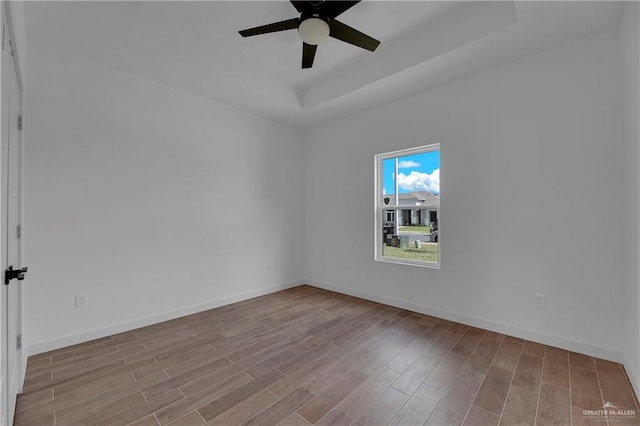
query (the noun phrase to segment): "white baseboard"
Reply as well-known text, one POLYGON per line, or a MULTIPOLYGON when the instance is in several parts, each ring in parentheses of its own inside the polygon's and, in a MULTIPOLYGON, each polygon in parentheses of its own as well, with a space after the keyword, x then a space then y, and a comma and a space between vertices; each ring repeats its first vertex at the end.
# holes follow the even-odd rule
POLYGON ((624 357, 622 352, 562 337, 525 329, 498 322, 483 319, 414 303, 339 286, 322 283, 309 280, 305 280, 301 282, 312 286, 364 299, 436 317, 488 330, 572 351, 624 364, 624 357))
POLYGON ((81 333, 32 344, 27 347, 25 352, 30 356, 49 351, 108 336, 146 326, 169 320, 230 304, 261 296, 294 287, 302 285, 303 281, 295 281, 263 289, 256 290, 237 295, 216 300, 147 317, 121 323, 81 333))
POLYGON ((637 369, 634 364, 628 356, 629 355, 625 353, 623 365, 633 388, 636 394, 636 395, 640 395, 640 377, 637 369))

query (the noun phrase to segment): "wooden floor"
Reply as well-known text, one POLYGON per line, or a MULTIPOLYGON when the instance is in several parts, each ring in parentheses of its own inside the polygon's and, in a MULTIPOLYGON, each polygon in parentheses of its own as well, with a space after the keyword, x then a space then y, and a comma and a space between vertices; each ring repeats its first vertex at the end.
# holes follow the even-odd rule
POLYGON ((622 365, 419 314, 307 286, 303 286, 29 358, 25 387, 17 402, 15 424, 136 425, 178 424, 327 425, 413 425, 432 424, 509 425, 584 424, 611 425, 640 423, 637 403, 622 365), (608 402, 621 410, 636 410, 636 417, 618 411, 618 416, 585 415, 585 410, 599 410, 608 402))

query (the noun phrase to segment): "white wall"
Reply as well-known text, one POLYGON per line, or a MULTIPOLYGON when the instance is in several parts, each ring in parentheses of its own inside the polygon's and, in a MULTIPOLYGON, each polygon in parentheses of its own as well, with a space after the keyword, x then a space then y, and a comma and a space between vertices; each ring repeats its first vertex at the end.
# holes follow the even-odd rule
POLYGON ((625 177, 625 202, 624 210, 626 214, 624 222, 626 229, 625 235, 626 268, 627 276, 625 282, 626 288, 624 293, 626 321, 625 345, 626 359, 625 364, 637 393, 640 394, 640 293, 639 289, 640 283, 639 267, 640 263, 639 243, 640 239, 640 211, 639 207, 640 191, 640 177, 639 173, 640 155, 640 110, 639 106, 640 92, 639 80, 640 76, 640 35, 639 31, 640 21, 640 9, 637 2, 627 2, 625 7, 620 27, 622 54, 624 118, 623 134, 625 159, 624 165, 625 177))
POLYGON ((624 278, 622 236, 625 230, 621 220, 624 198, 621 165, 623 158, 619 43, 617 31, 612 30, 572 42, 488 71, 320 127, 307 135, 305 156, 306 276, 311 283, 371 298, 612 359, 620 359, 624 334, 622 300, 624 278), (441 200, 442 270, 374 262, 373 257, 374 217, 373 210, 374 154, 436 142, 441 143, 441 200), (535 308, 535 293, 547 293, 547 309, 535 308))
POLYGON ((29 260, 27 330, 31 354, 222 303, 246 293, 259 294, 301 278, 302 214, 302 150, 299 133, 267 120, 86 60, 37 45, 29 45, 26 146, 26 214, 25 233, 29 260), (74 294, 88 293, 89 308, 74 309, 74 294))

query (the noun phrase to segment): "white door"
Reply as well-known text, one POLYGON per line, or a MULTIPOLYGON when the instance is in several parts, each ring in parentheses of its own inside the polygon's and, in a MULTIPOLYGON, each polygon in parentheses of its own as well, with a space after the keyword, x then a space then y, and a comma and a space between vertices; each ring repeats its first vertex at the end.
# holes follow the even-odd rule
POLYGON ((2 118, 2 137, 0 154, 1 190, 0 208, 1 212, 1 250, 0 254, 2 277, 2 299, 0 303, 0 328, 2 335, 2 354, 1 358, 3 382, 2 391, 2 423, 12 424, 17 393, 20 389, 18 367, 20 352, 18 345, 20 310, 20 281, 13 279, 5 286, 5 270, 10 267, 16 270, 21 268, 19 252, 18 228, 20 211, 20 162, 21 140, 17 117, 21 114, 21 93, 18 82, 10 38, 5 14, 3 12, 2 89, 2 118))

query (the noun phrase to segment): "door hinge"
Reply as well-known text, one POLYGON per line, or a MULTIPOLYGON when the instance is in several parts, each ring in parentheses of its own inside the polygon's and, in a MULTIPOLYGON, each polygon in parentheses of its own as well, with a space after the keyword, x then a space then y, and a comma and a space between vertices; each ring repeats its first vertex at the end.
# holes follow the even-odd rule
POLYGON ((22 337, 20 333, 18 336, 17 334, 17 350, 20 350, 22 347, 22 337))
POLYGON ((19 131, 21 131, 23 127, 23 120, 22 115, 18 115, 17 118, 17 127, 19 131))
POLYGON ((17 239, 21 239, 21 233, 22 229, 21 225, 17 225, 16 229, 17 233, 17 239))

